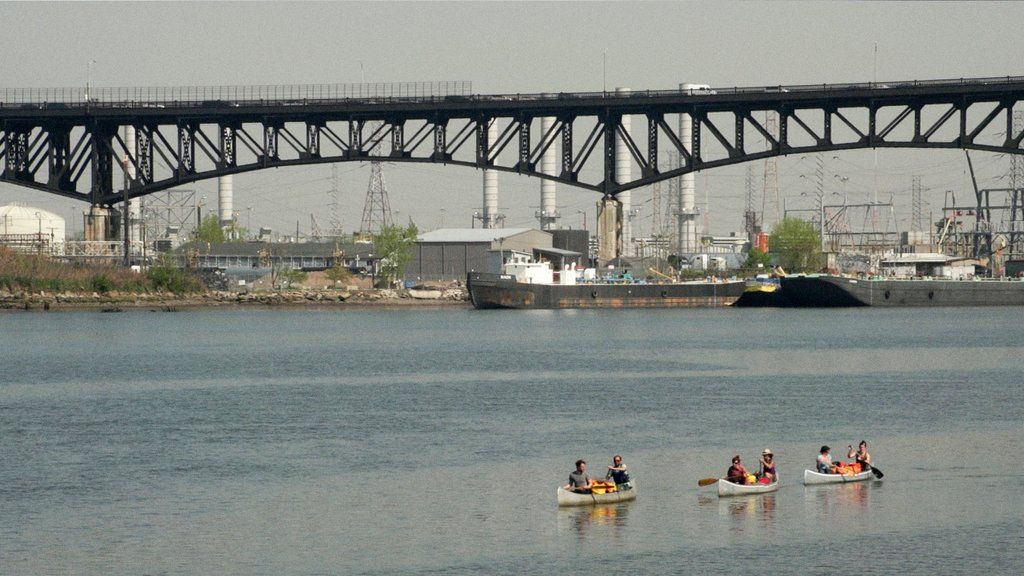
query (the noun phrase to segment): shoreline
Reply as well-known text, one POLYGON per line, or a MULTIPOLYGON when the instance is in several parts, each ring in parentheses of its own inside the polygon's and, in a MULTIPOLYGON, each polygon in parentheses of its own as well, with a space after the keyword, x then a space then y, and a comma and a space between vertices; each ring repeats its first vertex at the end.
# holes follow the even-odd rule
POLYGON ((296 309, 367 308, 471 308, 472 304, 465 293, 448 293, 438 298, 414 298, 404 291, 384 290, 335 293, 324 291, 303 291, 247 293, 211 292, 178 296, 170 293, 153 294, 91 293, 0 293, 0 312, 64 312, 85 311, 118 312, 132 311, 173 312, 181 310, 225 308, 292 308, 296 309))

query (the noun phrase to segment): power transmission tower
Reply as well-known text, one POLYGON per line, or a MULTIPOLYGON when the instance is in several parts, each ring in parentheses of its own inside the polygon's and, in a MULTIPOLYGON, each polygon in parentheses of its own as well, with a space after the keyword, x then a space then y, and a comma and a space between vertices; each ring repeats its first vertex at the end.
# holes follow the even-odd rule
POLYGON ((371 173, 366 196, 360 230, 360 237, 370 237, 383 229, 394 225, 393 219, 388 197, 382 166, 380 162, 371 162, 371 173))
MULTIPOLYGON (((668 217, 663 223, 663 235, 667 237, 669 242, 666 244, 674 250, 679 246, 678 231, 679 226, 678 221, 681 216, 681 207, 679 202, 681 194, 681 176, 668 180, 666 207, 665 213, 668 217)), ((669 164, 671 168, 681 167, 682 163, 681 156, 678 151, 673 150, 668 155, 669 164)))
POLYGON ((755 186, 754 177, 754 169, 753 165, 748 163, 746 166, 745 185, 745 191, 744 228, 748 241, 754 244, 756 235, 760 232, 760 223, 757 212, 754 207, 755 186))
POLYGON ((316 219, 314 214, 311 213, 310 216, 311 224, 311 228, 310 237, 313 242, 320 242, 323 236, 323 233, 316 219))
MULTIPOLYGON (((1017 154, 1010 155, 1011 163, 1009 176, 1010 198, 1010 216, 1008 246, 1009 256, 1019 256, 1024 254, 1024 156, 1017 154)), ((1017 110, 1013 113, 1012 126, 1013 133, 1012 137, 1018 136, 1024 129, 1024 111, 1017 110)))
POLYGON ((916 232, 921 232, 923 228, 922 224, 923 220, 922 199, 922 195, 923 189, 922 184, 922 180, 920 176, 914 176, 912 179, 912 204, 911 227, 911 231, 916 232))
POLYGON ((663 231, 662 212, 661 181, 652 184, 652 223, 651 236, 661 236, 663 231))
MULTIPOLYGON (((371 164, 371 174, 368 186, 360 229, 360 237, 367 238, 378 233, 384 228, 394 225, 392 213, 389 201, 381 162, 374 160, 371 164)), ((367 152, 372 153, 379 147, 379 143, 367 152)), ((370 132, 376 131, 376 126, 370 132)))
MULTIPOLYGON (((778 183, 778 169, 776 157, 770 157, 765 159, 764 171, 764 184, 762 200, 761 221, 763 223, 767 221, 766 214, 767 203, 771 201, 774 205, 774 223, 778 223, 780 219, 780 205, 778 183)), ((779 134, 777 114, 773 111, 766 111, 766 124, 765 128, 768 133, 777 139, 779 134)), ((770 148, 770 144, 766 139, 765 144, 766 149, 770 148)))
POLYGON ((327 231, 327 236, 338 237, 342 235, 341 213, 340 202, 340 182, 338 172, 337 165, 332 165, 332 172, 331 177, 332 183, 332 187, 328 194, 330 199, 329 208, 329 227, 327 231))

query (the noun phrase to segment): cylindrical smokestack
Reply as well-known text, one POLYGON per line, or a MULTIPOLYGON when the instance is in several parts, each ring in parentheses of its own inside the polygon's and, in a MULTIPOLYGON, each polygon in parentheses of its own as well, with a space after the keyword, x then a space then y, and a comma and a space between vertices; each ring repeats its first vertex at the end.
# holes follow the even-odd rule
MULTIPOLYGON (((679 251, 684 254, 696 253, 698 247, 696 219, 695 176, 692 171, 680 177, 678 205, 681 213, 678 218, 679 251)), ((679 136, 683 143, 688 144, 692 142, 692 117, 688 114, 680 114, 679 125, 679 136)), ((694 89, 698 89, 701 85, 682 83, 679 89, 684 93, 691 93, 694 89)))
MULTIPOLYGON (((558 218, 556 203, 556 191, 555 182, 547 179, 541 179, 540 198, 540 208, 541 212, 539 217, 541 229, 545 230, 552 229, 558 218)), ((540 169, 541 173, 548 175, 556 175, 556 162, 555 145, 551 144, 542 156, 540 169)), ((545 136, 555 123, 555 117, 542 117, 541 122, 541 136, 545 136)))
MULTIPOLYGON (((498 174, 496 170, 487 170, 485 169, 483 173, 483 205, 482 228, 495 228, 498 210, 498 174)), ((497 138, 497 130, 496 121, 492 120, 487 131, 487 143, 488 149, 492 146, 497 138)))
MULTIPOLYGON (((616 137, 615 142, 615 168, 616 182, 621 184, 631 181, 631 155, 625 143, 621 137, 616 137)), ((623 218, 621 229, 621 238, 624 245, 632 242, 632 235, 630 218, 631 214, 631 195, 629 191, 618 193, 617 198, 621 203, 621 207, 623 218)), ((629 133, 631 128, 631 116, 625 115, 620 119, 624 132, 629 133)), ((617 95, 628 95, 632 90, 628 88, 618 87, 614 90, 617 95)), ((620 253, 626 253, 627 251, 624 246, 620 253)))
POLYGON ((218 183, 218 215, 221 226, 225 226, 234 220, 233 209, 233 175, 219 176, 218 183))
MULTIPOLYGON (((136 176, 136 172, 134 159, 136 154, 135 146, 136 142, 136 132, 133 126, 129 125, 124 127, 124 142, 128 152, 126 158, 124 158, 125 175, 126 180, 125 185, 126 190, 136 176)), ((130 242, 135 242, 140 240, 141 213, 139 199, 129 199, 127 210, 127 216, 129 219, 128 233, 130 242)))

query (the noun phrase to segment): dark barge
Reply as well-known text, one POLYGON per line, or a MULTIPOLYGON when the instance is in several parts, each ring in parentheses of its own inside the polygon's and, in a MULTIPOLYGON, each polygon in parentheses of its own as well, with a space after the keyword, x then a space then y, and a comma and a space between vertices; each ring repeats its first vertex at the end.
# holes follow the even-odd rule
POLYGON ((781 293, 791 306, 808 307, 897 306, 1024 306, 1024 279, 977 279, 967 280, 945 279, 890 279, 852 278, 829 275, 807 275, 803 276, 787 276, 781 279, 781 293))
POLYGON ((528 309, 628 308, 730 307, 744 292, 746 285, 743 280, 650 283, 644 282, 625 282, 617 283, 597 281, 573 284, 539 283, 526 283, 517 281, 515 275, 471 272, 467 278, 467 286, 472 304, 479 309, 497 308, 528 309))

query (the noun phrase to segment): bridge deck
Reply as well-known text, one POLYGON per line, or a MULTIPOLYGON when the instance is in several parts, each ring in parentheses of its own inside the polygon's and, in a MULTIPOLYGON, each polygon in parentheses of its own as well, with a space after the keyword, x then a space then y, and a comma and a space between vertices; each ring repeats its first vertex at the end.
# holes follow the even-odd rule
POLYGON ((465 90, 466 83, 449 82, 454 88, 429 90, 402 89, 401 85, 373 84, 358 88, 348 85, 330 85, 96 88, 90 93, 83 88, 0 89, 0 119, 63 117, 112 117, 126 114, 145 117, 179 116, 244 117, 269 114, 294 115, 317 113, 419 116, 426 112, 454 117, 472 116, 482 112, 526 111, 541 115, 570 110, 583 115, 611 109, 621 113, 640 111, 656 105, 671 114, 674 104, 681 110, 696 106, 707 112, 732 111, 738 105, 748 105, 755 109, 781 102, 793 108, 864 106, 885 99, 904 101, 909 97, 920 98, 923 103, 949 101, 950 96, 979 96, 991 101, 993 94, 1018 93, 1024 89, 1024 76, 858 83, 740 87, 704 87, 695 89, 635 90, 629 93, 603 92, 572 92, 516 94, 474 94, 465 90))

